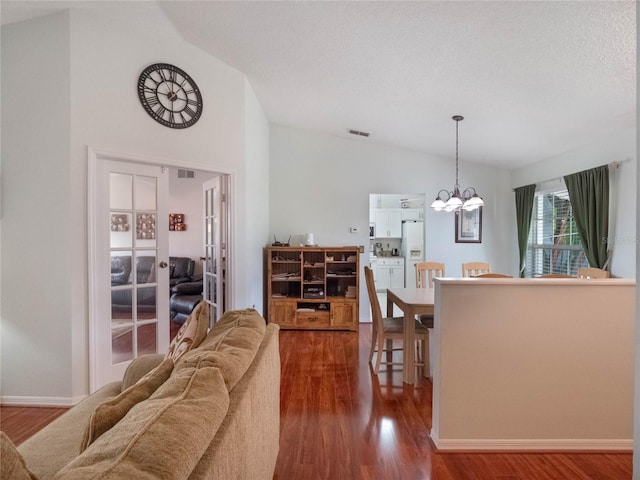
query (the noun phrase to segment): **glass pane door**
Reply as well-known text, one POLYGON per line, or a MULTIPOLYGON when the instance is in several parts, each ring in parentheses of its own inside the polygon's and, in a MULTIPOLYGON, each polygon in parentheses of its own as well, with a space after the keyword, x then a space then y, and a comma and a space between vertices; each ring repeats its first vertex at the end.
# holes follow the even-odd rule
POLYGON ((205 301, 209 304, 210 316, 210 325, 214 324, 226 310, 226 276, 226 241, 228 229, 228 211, 226 203, 226 188, 228 179, 225 175, 213 179, 203 184, 204 210, 204 259, 203 268, 205 301))
POLYGON ((110 172, 109 203, 111 277, 111 363, 115 364, 129 361, 141 354, 158 353, 157 335, 158 325, 158 288, 156 268, 158 264, 157 239, 157 204, 158 190, 156 177, 110 172))

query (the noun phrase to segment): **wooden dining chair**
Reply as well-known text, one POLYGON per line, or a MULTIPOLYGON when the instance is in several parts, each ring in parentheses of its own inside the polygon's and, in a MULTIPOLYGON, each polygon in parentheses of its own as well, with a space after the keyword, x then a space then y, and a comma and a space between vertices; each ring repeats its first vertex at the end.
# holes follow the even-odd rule
MULTIPOLYGON (((434 288, 433 279, 439 277, 445 277, 445 267, 444 263, 428 261, 420 262, 415 264, 416 272, 416 288, 434 288)), ((434 328, 434 314, 421 314, 419 317, 419 321, 428 328, 434 328)))
POLYGON ((513 276, 504 274, 496 273, 483 273, 485 274, 473 275, 470 277, 474 278, 513 278, 513 276))
MULTIPOLYGON (((364 267, 367 290, 371 306, 373 324, 371 348, 369 358, 369 363, 372 363, 373 355, 377 350, 377 354, 374 371, 377 376, 381 364, 390 365, 402 365, 402 362, 382 361, 383 352, 390 352, 392 357, 394 349, 385 347, 388 339, 390 346, 396 340, 402 340, 404 335, 404 317, 399 317, 387 318, 382 316, 381 310, 375 287, 373 272, 368 266, 364 267)), ((423 376, 428 377, 429 375, 428 329, 415 319, 415 334, 417 342, 420 347, 417 353, 415 366, 423 366, 423 376)), ((394 350, 402 350, 408 347, 403 345, 403 348, 399 348, 394 350)), ((416 349, 416 345, 410 347, 416 349)))
POLYGON ((437 277, 445 277, 445 267, 444 263, 428 261, 420 262, 415 264, 416 274, 416 288, 433 288, 433 280, 437 277))
POLYGON ((468 262, 466 263, 462 263, 462 277, 469 277, 487 273, 490 273, 491 269, 490 264, 485 262, 468 262))
POLYGON ((577 273, 577 277, 579 278, 592 279, 596 279, 609 278, 610 275, 608 271, 602 269, 590 267, 586 267, 578 269, 577 273))

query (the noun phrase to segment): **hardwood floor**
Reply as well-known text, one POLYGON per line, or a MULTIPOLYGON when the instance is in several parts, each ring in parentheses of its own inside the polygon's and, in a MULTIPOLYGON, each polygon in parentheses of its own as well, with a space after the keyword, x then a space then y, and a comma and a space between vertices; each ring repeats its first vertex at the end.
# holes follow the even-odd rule
POLYGON ((68 409, 65 407, 26 407, 0 406, 0 429, 5 432, 15 445, 19 445, 38 431, 64 413, 68 409))
POLYGON ((415 387, 402 384, 401 367, 382 367, 377 378, 368 364, 371 324, 361 324, 360 335, 349 332, 316 332, 280 331, 282 374, 281 399, 281 442, 274 480, 350 480, 354 479, 451 480, 522 480, 526 479, 545 480, 628 480, 632 478, 632 455, 605 453, 538 453, 437 453, 430 442, 432 383, 420 376, 415 387))
MULTIPOLYGON (((369 324, 362 324, 360 332, 281 331, 280 340, 282 375, 281 398, 281 433, 280 450, 274 480, 562 480, 628 480, 632 478, 632 455, 608 453, 436 453, 429 440, 431 421, 431 382, 420 377, 415 387, 403 385, 400 367, 382 367, 378 376, 373 375, 368 363, 371 328, 369 324)), ((41 408, 0 407, 0 426, 15 443, 20 443, 62 413, 65 409, 41 408)))

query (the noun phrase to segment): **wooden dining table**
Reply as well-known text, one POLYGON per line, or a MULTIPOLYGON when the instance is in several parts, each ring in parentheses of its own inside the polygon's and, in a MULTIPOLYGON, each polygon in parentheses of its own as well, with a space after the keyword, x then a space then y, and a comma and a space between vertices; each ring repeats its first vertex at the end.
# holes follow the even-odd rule
MULTIPOLYGON (((415 318, 418 314, 434 314, 434 289, 424 288, 408 287, 406 288, 391 288, 387 289, 387 317, 393 317, 393 306, 396 305, 402 310, 404 319, 403 356, 403 383, 415 384, 415 347, 415 318)), ((427 371, 425 376, 429 376, 427 371)))

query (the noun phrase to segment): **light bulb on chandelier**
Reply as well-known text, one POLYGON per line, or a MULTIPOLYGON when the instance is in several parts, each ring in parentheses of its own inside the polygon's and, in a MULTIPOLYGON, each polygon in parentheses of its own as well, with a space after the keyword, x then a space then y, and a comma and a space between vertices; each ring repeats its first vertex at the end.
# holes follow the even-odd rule
POLYGON ((439 191, 435 200, 430 206, 436 211, 454 212, 463 209, 463 210, 472 211, 484 205, 484 201, 477 193, 474 187, 467 187, 461 194, 458 179, 458 123, 464 119, 464 116, 456 115, 451 118, 456 122, 456 155, 455 159, 456 163, 456 181, 453 190, 449 191, 445 189, 439 191), (441 195, 444 191, 447 197, 446 201, 442 199, 441 195))

